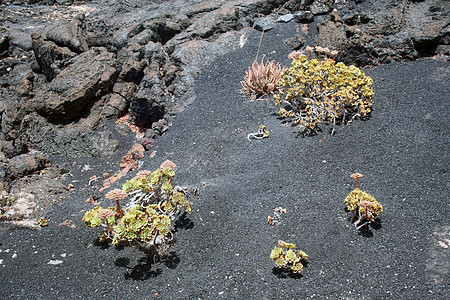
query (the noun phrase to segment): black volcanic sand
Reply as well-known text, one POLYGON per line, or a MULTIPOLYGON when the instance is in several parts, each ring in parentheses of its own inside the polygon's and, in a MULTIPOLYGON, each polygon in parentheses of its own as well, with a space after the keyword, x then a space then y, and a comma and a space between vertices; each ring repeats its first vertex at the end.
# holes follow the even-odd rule
MULTIPOLYGON (((156 156, 150 159, 148 151, 140 169, 155 170, 163 160, 170 159, 178 165, 176 180, 180 185, 198 188, 200 195, 191 197, 194 212, 177 222, 176 241, 163 261, 153 265, 138 249, 106 247, 94 242, 98 232, 82 224, 83 211, 94 206, 84 202, 89 195, 88 177, 118 170, 117 157, 105 161, 90 159, 71 160, 75 165, 67 183, 74 180, 75 190, 48 214, 49 226, 39 231, 24 229, 0 232, 0 298, 5 299, 100 299, 304 299, 308 298, 343 299, 446 299, 449 294, 449 250, 448 197, 449 125, 450 66, 448 61, 422 59, 412 62, 400 62, 363 69, 374 81, 374 110, 370 119, 337 127, 336 135, 330 136, 327 129, 312 137, 298 137, 298 127, 287 126, 277 115, 272 101, 248 101, 239 94, 240 81, 257 53, 260 33, 254 32, 244 47, 215 61, 197 82, 197 100, 174 119, 173 127, 155 143, 156 156), (354 172, 364 173, 360 187, 374 196, 385 206, 380 221, 368 230, 359 233, 349 222, 343 199, 354 187, 349 175, 354 172), (294 243, 309 254, 309 261, 300 277, 278 272, 268 256, 279 239, 294 243), (281 225, 270 227, 266 217, 278 206, 288 209, 281 225), (271 134, 268 139, 248 141, 247 134, 257 131, 259 124, 266 125, 271 134), (57 225, 67 219, 72 220, 75 228, 57 225), (47 264, 52 260, 62 260, 60 265, 47 264), (80 172, 88 164, 92 169, 80 172)), ((264 34, 260 54, 288 65, 287 48, 281 41, 296 30, 291 26, 280 26, 264 34)), ((102 198, 103 205, 112 205, 102 198)), ((124 179, 113 187, 120 187, 124 179)))

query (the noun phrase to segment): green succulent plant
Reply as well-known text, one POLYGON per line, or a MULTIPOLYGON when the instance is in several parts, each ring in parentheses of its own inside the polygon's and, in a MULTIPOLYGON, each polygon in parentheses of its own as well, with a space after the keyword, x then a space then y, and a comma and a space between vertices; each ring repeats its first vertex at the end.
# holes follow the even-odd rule
POLYGON ((352 217, 351 221, 354 222, 355 226, 359 229, 368 224, 373 222, 378 215, 383 211, 382 205, 370 194, 357 188, 348 194, 344 201, 346 205, 348 210, 352 213, 352 217))
POLYGON ((283 70, 278 85, 278 91, 274 96, 276 105, 280 105, 284 102, 288 104, 287 108, 279 108, 279 116, 293 119, 295 124, 299 123, 305 132, 311 133, 322 123, 330 121, 333 125, 332 135, 336 123, 350 122, 356 117, 366 117, 372 111, 372 99, 373 91, 371 87, 373 80, 364 74, 362 70, 354 66, 347 66, 341 62, 336 63, 333 59, 326 58, 320 59, 308 59, 304 54, 294 56, 290 68, 283 70))
POLYGON ((348 211, 352 213, 351 222, 359 229, 370 223, 374 222, 376 217, 383 211, 383 207, 375 198, 375 197, 368 193, 359 189, 358 184, 359 179, 363 177, 363 175, 359 173, 355 173, 349 176, 355 180, 355 189, 348 194, 345 199, 344 202, 348 211))
POLYGON ((90 210, 85 213, 82 220, 84 221, 87 226, 93 227, 97 227, 101 225, 102 221, 101 219, 97 217, 97 213, 102 209, 104 209, 100 206, 95 206, 94 208, 90 210))
POLYGON ((301 273, 303 269, 303 264, 307 260, 308 256, 305 252, 301 250, 295 251, 296 244, 287 243, 280 240, 271 252, 270 257, 275 263, 276 267, 279 268, 290 269, 294 273, 301 273))
POLYGON ((111 207, 107 209, 97 206, 86 212, 83 218, 84 223, 91 227, 97 227, 101 226, 106 227, 106 231, 102 233, 100 240, 104 241, 111 240, 113 245, 117 245, 121 242, 126 242, 132 245, 136 245, 151 252, 155 256, 161 256, 164 251, 168 249, 167 245, 172 239, 172 223, 178 214, 184 211, 191 214, 191 208, 190 204, 187 200, 185 194, 173 185, 174 169, 167 167, 162 170, 158 169, 151 173, 147 171, 140 172, 132 179, 126 182, 122 187, 122 191, 116 190, 121 193, 125 192, 130 201, 123 212, 120 207, 111 207))

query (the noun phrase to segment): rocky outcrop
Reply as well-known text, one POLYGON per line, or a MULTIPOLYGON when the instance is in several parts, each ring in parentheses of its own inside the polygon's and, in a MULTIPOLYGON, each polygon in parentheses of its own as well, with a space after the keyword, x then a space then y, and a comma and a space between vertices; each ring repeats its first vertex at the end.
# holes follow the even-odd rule
POLYGON ((387 0, 372 2, 374 1, 339 2, 335 5, 336 10, 322 18, 318 26, 319 33, 316 42, 320 45, 325 45, 341 52, 338 59, 348 63, 363 65, 383 63, 387 63, 392 60, 409 59, 415 59, 422 56, 429 56, 439 54, 446 54, 445 50, 449 42, 450 30, 447 16, 450 12, 449 6, 443 0, 413 1, 403 1, 387 0))
POLYGON ((44 169, 50 165, 50 161, 39 152, 32 152, 16 156, 9 161, 7 169, 7 174, 11 179, 15 179, 23 177, 34 173, 44 169))
POLYGON ((68 62, 68 66, 61 71, 53 80, 43 86, 44 88, 36 92, 33 98, 29 99, 26 104, 28 110, 35 111, 53 123, 57 123, 72 122, 88 114, 87 110, 104 95, 110 92, 117 77, 118 71, 114 65, 115 63, 114 54, 109 52, 102 48, 91 48, 91 49, 75 57, 68 62))
POLYGON ((299 28, 299 34, 284 42, 294 49, 300 49, 306 44, 326 46, 339 51, 338 60, 359 65, 386 63, 396 59, 412 59, 427 55, 447 55, 449 51, 448 5, 442 0, 407 1, 382 0, 378 1, 290 0, 151 1, 108 2, 104 0, 88 1, 16 1, 16 6, 1 5, 4 13, 0 17, 3 29, 0 33, 0 115, 1 126, 0 143, 3 153, 9 158, 25 153, 30 148, 41 150, 47 153, 75 156, 91 156, 108 155, 119 149, 123 137, 112 122, 127 113, 133 125, 148 128, 147 138, 154 138, 166 131, 168 115, 178 113, 195 100, 194 84, 203 69, 217 57, 239 47, 239 43, 254 30, 268 30, 279 23, 292 23, 299 28))

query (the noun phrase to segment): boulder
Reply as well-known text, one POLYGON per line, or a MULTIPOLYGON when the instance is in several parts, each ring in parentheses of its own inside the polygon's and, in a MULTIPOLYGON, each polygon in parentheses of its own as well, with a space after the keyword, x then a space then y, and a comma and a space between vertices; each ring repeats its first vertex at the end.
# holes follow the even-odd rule
POLYGON ((68 60, 76 56, 76 53, 65 47, 58 46, 55 42, 49 41, 44 40, 41 33, 37 32, 32 35, 32 46, 35 58, 39 66, 41 71, 46 77, 48 81, 53 80, 61 71, 67 64, 68 60))
POLYGON ((314 21, 314 15, 309 11, 299 11, 294 14, 294 21, 298 23, 310 23, 314 21))
POLYGON ((63 70, 49 83, 43 88, 37 92, 34 98, 29 100, 29 106, 53 123, 67 123, 85 116, 88 112, 89 107, 99 100, 101 96, 109 92, 112 88, 117 77, 118 71, 114 65, 115 61, 114 54, 106 51, 104 48, 91 48, 91 49, 77 56, 71 60, 69 65, 63 70))
POLYGON ((290 22, 294 17, 294 15, 292 14, 286 14, 281 16, 275 21, 279 22, 284 23, 290 22))
POLYGON ((69 48, 72 52, 80 53, 88 50, 88 44, 86 39, 86 35, 85 14, 77 14, 72 21, 68 21, 64 19, 59 20, 56 24, 51 25, 47 27, 42 35, 44 36, 45 40, 54 42, 57 45, 69 48))
POLYGON ((205 39, 217 34, 222 33, 228 32, 234 30, 239 30, 243 27, 239 21, 239 6, 231 1, 229 2, 225 2, 221 7, 217 7, 217 9, 212 10, 207 14, 202 15, 197 19, 186 29, 186 33, 196 39, 201 38, 205 39))
POLYGON ((316 0, 311 4, 310 9, 311 13, 314 15, 324 14, 330 12, 335 1, 336 0, 316 0))
POLYGON ((443 45, 447 45, 446 37, 448 37, 448 25, 444 16, 446 14, 445 1, 439 0, 433 0, 409 2, 400 2, 391 0, 372 2, 339 2, 335 11, 324 17, 318 27, 319 33, 316 40, 316 44, 340 51, 337 59, 347 63, 362 65, 386 63, 392 60, 405 59, 411 60, 421 56, 431 56, 437 54, 443 45))
POLYGON ((71 157, 105 157, 113 155, 119 148, 119 140, 125 143, 132 137, 125 138, 113 129, 108 127, 108 123, 100 124, 100 112, 74 123, 68 124, 64 126, 50 123, 44 118, 36 113, 32 113, 25 116, 21 125, 20 134, 20 140, 31 148, 36 149, 49 154, 54 154, 71 157))
POLYGON ((15 179, 19 178, 38 172, 43 169, 49 166, 50 162, 48 158, 44 157, 41 153, 35 151, 19 155, 12 158, 9 162, 7 167, 8 175, 11 179, 15 179))
POLYGON ((268 16, 269 17, 265 17, 257 18, 254 23, 253 26, 256 30, 263 31, 267 31, 274 28, 276 25, 276 24, 272 17, 268 16))
POLYGON ((128 108, 128 101, 121 95, 116 93, 112 93, 114 94, 108 95, 109 99, 107 100, 105 105, 101 111, 101 116, 105 118, 116 118, 125 114, 128 108))
POLYGON ((25 153, 29 150, 28 149, 27 145, 18 139, 14 139, 16 140, 0 140, 0 151, 6 156, 4 157, 11 158, 25 153))
POLYGON ((162 106, 157 102, 150 96, 146 97, 135 97, 131 100, 130 104, 129 113, 129 120, 132 124, 137 126, 148 127, 154 122, 160 119, 164 114, 164 106, 162 106))

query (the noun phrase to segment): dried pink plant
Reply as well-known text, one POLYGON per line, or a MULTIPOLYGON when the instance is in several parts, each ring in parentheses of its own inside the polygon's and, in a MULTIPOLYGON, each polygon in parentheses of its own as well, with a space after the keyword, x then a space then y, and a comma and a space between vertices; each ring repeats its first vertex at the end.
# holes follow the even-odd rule
POLYGON ((112 190, 105 195, 105 198, 113 200, 117 201, 116 202, 116 211, 118 216, 123 216, 123 211, 121 208, 120 204, 120 200, 121 200, 128 196, 127 193, 122 190, 117 189, 113 189, 115 190, 112 190))
POLYGON ((305 51, 309 53, 309 57, 311 61, 312 58, 312 53, 314 50, 314 48, 310 46, 306 46, 305 49, 305 51))
POLYGON ((339 52, 335 50, 334 50, 329 53, 332 55, 333 55, 333 60, 336 61, 336 56, 339 52))
POLYGON ((115 214, 112 210, 108 209, 103 209, 99 211, 98 210, 97 216, 98 218, 103 219, 107 218, 108 217, 114 216, 115 214))
POLYGON ((278 86, 278 82, 281 76, 283 69, 280 65, 272 61, 264 62, 264 56, 259 64, 255 59, 252 65, 247 71, 243 81, 240 82, 243 88, 242 91, 245 95, 249 96, 253 99, 258 96, 273 93, 278 86))
POLYGON ((297 59, 302 55, 303 55, 303 52, 301 51, 295 51, 291 52, 288 56, 288 59, 292 60, 297 59))
POLYGON ((359 189, 358 184, 359 179, 363 177, 363 174, 359 173, 354 173, 350 175, 351 178, 355 180, 355 189, 359 189))
POLYGON ((160 169, 162 170, 168 167, 170 167, 172 169, 176 169, 177 167, 177 165, 171 161, 169 160, 167 160, 162 163, 161 162, 160 169))
POLYGON ((139 171, 136 175, 135 178, 138 179, 148 177, 152 176, 151 175, 151 171, 145 170, 141 170, 143 171, 139 171))

